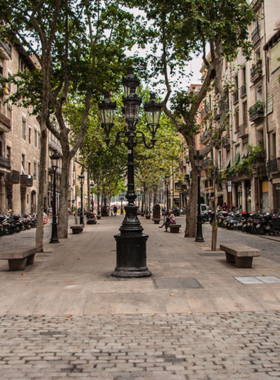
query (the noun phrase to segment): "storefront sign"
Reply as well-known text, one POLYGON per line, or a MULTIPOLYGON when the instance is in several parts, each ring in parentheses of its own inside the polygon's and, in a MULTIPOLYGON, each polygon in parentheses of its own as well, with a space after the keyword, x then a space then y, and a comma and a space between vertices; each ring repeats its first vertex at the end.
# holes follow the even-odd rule
POLYGON ((232 186, 231 181, 228 181, 228 192, 232 192, 232 186))
POLYGON ((275 189, 276 191, 280 191, 280 185, 276 185, 278 186, 275 186, 275 189))

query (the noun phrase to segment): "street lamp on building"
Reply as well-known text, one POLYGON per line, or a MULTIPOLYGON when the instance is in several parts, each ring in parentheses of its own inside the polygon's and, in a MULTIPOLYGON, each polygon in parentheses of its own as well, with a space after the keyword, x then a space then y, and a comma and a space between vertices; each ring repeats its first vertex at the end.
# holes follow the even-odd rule
POLYGON ((93 213, 94 209, 94 202, 93 189, 94 185, 95 187, 94 181, 91 181, 90 183, 90 187, 92 191, 91 194, 92 198, 91 196, 91 207, 92 205, 91 210, 93 213))
POLYGON ((198 192, 197 197, 198 195, 197 208, 197 229, 195 242, 204 242, 204 240, 202 230, 202 221, 200 209, 201 204, 200 199, 200 184, 201 172, 203 160, 203 154, 202 156, 198 150, 196 154, 194 157, 194 164, 197 169, 198 175, 198 192))
POLYGON ((81 203, 80 220, 80 224, 83 224, 84 222, 84 217, 83 200, 83 188, 84 180, 84 176, 82 173, 78 178, 80 182, 81 196, 81 203))
POLYGON ((58 151, 54 151, 52 155, 50 156, 51 160, 51 164, 53 172, 53 202, 52 206, 53 212, 52 225, 52 229, 50 243, 59 243, 59 241, 57 233, 57 225, 56 206, 56 173, 58 166, 58 160, 62 157, 56 152, 58 151))
MULTIPOLYGON (((159 125, 160 116, 162 105, 157 102, 154 94, 150 94, 150 102, 144 106, 147 118, 147 128, 151 136, 151 140, 147 143, 145 134, 141 131, 136 129, 140 107, 142 101, 137 95, 137 89, 141 81, 133 74, 133 70, 130 68, 127 75, 122 82, 124 89, 124 93, 123 102, 124 106, 123 110, 125 121, 125 126, 123 130, 118 132, 116 138, 115 143, 110 147, 114 147, 119 143, 124 143, 128 150, 128 181, 126 197, 129 203, 125 207, 126 215, 120 228, 120 234, 115 235, 117 247, 117 262, 116 267, 112 275, 118 277, 128 278, 137 277, 146 277, 152 275, 146 264, 146 244, 148 236, 142 233, 143 229, 137 216, 137 207, 135 200, 137 196, 135 192, 134 181, 134 149, 139 143, 143 142, 147 149, 152 149, 156 141, 155 135, 159 125)), ((116 103, 111 101, 108 92, 105 92, 103 102, 99 104, 100 115, 103 128, 106 134, 105 141, 108 147, 110 144, 110 133, 113 126, 113 118, 116 107, 116 103)))

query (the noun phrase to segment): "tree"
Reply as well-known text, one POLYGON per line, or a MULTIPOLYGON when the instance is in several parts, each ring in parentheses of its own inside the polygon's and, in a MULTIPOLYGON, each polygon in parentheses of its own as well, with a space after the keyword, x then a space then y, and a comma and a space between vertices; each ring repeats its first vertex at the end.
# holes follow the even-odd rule
MULTIPOLYGON (((139 45, 146 46, 149 42, 152 46, 149 60, 139 59, 142 69, 142 76, 148 71, 148 78, 156 79, 158 83, 165 83, 166 93, 163 105, 165 113, 173 122, 177 129, 184 137, 188 146, 190 163, 192 167, 192 182, 187 211, 185 237, 195 236, 195 219, 197 203, 197 169, 194 165, 195 145, 195 136, 199 130, 196 120, 200 103, 204 98, 212 81, 221 98, 221 108, 222 120, 227 121, 225 105, 226 94, 222 85, 222 76, 223 58, 232 59, 238 48, 242 48, 244 56, 249 57, 251 45, 248 41, 248 25, 255 17, 252 9, 246 0, 219 1, 207 0, 203 1, 195 0, 175 0, 171 2, 167 0, 157 1, 141 1, 140 9, 145 11, 150 25, 144 34, 144 26, 139 37, 139 45), (179 82, 171 79, 173 75, 179 73, 184 80, 188 79, 185 66, 192 60, 193 56, 202 54, 205 69, 200 90, 198 92, 182 90, 179 82), (210 51, 210 58, 207 58, 207 46, 210 51), (171 106, 168 105, 171 99, 171 106)), ((128 2, 130 6, 135 6, 136 2, 132 0, 128 2)))
MULTIPOLYGON (((67 237, 68 230, 67 201, 70 161, 74 156, 83 140, 84 135, 87 129, 87 120, 92 98, 96 104, 104 88, 117 88, 126 64, 124 49, 133 46, 133 27, 128 28, 128 23, 137 27, 137 22, 133 23, 133 15, 120 8, 117 2, 113 0, 107 3, 103 3, 98 0, 75 2, 70 0, 46 1, 36 2, 35 0, 17 1, 12 1, 0 8, 3 13, 6 23, 6 34, 11 40, 15 35, 28 54, 34 55, 41 66, 30 72, 27 79, 19 73, 18 91, 17 98, 23 94, 27 96, 26 102, 30 102, 30 85, 33 85, 31 99, 37 103, 33 113, 38 112, 41 122, 42 147, 39 180, 39 217, 38 222, 39 228, 37 232, 42 247, 43 232, 40 219, 43 206, 43 183, 46 154, 46 126, 60 142, 63 154, 62 161, 62 175, 61 184, 62 194, 59 212, 59 237, 67 237), (69 144, 69 130, 63 115, 65 103, 70 93, 79 97, 83 106, 83 110, 78 134, 72 148, 69 144), (55 115, 60 129, 55 128, 51 116, 55 115)), ((17 80, 16 75, 13 80, 17 80)))

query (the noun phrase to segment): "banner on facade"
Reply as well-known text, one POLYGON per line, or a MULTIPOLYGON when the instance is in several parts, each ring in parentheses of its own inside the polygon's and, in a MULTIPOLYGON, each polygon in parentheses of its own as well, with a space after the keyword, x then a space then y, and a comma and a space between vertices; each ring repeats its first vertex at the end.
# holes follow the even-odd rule
POLYGON ((232 186, 231 181, 228 181, 228 192, 231 192, 232 190, 232 186))

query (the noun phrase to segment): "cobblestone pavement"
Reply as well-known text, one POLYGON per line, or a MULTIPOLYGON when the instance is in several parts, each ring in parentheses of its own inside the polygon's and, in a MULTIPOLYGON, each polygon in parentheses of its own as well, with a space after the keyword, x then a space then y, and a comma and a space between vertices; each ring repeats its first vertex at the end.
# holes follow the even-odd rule
POLYGON ((0 333, 1 343, 0 358, 0 379, 38 379, 51 380, 67 378, 82 379, 146 379, 174 380, 179 379, 261 379, 280 378, 279 355, 280 351, 279 312, 260 312, 258 313, 242 313, 174 314, 110 316, 104 315, 85 317, 69 316, 65 317, 9 316, 1 317, 0 333))
MULTIPOLYGON (((5 261, 0 263, 0 379, 54 380, 58 379, 169 380, 208 380, 263 379, 280 378, 280 333, 279 328, 280 306, 280 284, 242 285, 234 276, 275 276, 280 278, 279 243, 234 231, 219 230, 219 241, 240 241, 251 246, 257 245, 262 251, 262 256, 254 261, 253 268, 237 268, 226 263, 223 253, 209 253, 211 231, 209 224, 203 227, 205 243, 194 243, 193 239, 183 238, 183 234, 166 234, 150 221, 141 220, 146 231, 150 236, 148 246, 148 264, 153 274, 153 278, 126 280, 118 280, 110 276, 115 264, 115 243, 113 236, 118 230, 121 218, 104 218, 98 225, 86 227, 82 235, 71 235, 59 244, 45 244, 46 253, 36 255, 35 265, 26 267, 25 272, 9 272, 5 261), (202 288, 187 287, 190 280, 198 280, 202 288), (168 284, 167 288, 155 287, 156 282, 168 284), (186 282, 186 289, 177 285, 182 279, 186 282)), ((18 238, 30 243, 34 230, 0 239, 0 248, 6 245, 8 240, 14 245, 18 238)), ((46 240, 51 229, 46 225, 46 240)))

